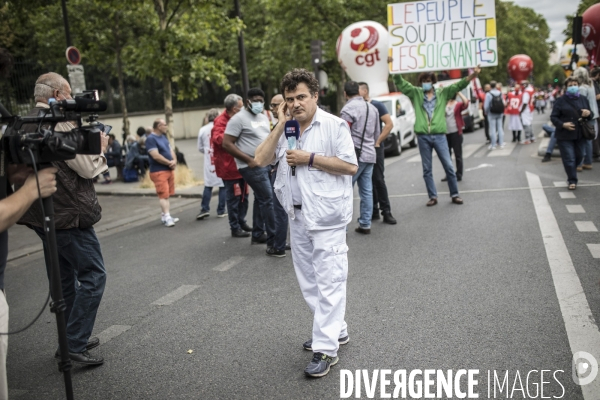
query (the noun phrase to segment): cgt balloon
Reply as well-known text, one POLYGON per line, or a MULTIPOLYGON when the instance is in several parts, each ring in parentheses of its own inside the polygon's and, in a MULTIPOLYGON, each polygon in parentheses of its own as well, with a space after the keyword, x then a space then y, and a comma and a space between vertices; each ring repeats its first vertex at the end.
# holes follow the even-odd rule
POLYGON ((595 4, 587 9, 582 15, 582 32, 583 44, 587 51, 589 59, 589 63, 592 65, 596 65, 598 63, 600 46, 600 4, 595 4))
POLYGON ((389 35, 387 29, 377 22, 371 21, 362 21, 353 24, 344 29, 337 41, 336 50, 339 63, 353 81, 366 82, 369 86, 371 97, 389 93, 388 82, 389 71, 387 59, 389 35))
POLYGON ((521 82, 527 79, 533 70, 533 62, 529 56, 522 54, 511 57, 507 66, 509 75, 517 82, 521 82))

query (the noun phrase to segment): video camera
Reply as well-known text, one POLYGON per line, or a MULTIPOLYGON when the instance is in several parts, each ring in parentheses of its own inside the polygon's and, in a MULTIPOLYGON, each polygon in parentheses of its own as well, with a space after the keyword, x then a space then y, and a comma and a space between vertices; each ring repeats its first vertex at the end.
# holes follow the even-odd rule
POLYGON ((100 101, 96 89, 76 95, 73 99, 58 101, 50 99, 49 103, 50 109, 40 109, 36 115, 23 117, 11 115, 0 103, 0 125, 8 123, 6 130, 0 141, 0 151, 2 151, 3 165, 5 161, 14 164, 39 164, 74 159, 77 154, 101 154, 101 133, 104 129, 104 125, 98 122, 98 112, 106 111, 107 107, 105 101, 100 101), (70 122, 77 126, 68 132, 55 131, 56 124, 70 122), (87 125, 83 125, 81 113, 91 112, 86 120, 87 125))

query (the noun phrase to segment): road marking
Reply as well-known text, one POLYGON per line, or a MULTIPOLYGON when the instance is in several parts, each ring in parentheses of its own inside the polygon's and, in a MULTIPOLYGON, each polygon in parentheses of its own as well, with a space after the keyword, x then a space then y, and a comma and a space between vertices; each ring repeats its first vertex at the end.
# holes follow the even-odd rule
MULTIPOLYGON (((600 332, 590 309, 584 292, 555 217, 550 206, 538 175, 526 172, 528 182, 547 256, 557 296, 564 322, 572 354, 582 351, 588 352, 596 358, 600 359, 600 332)), ((600 379, 596 379, 590 383, 580 387, 585 400, 597 399, 600 392, 600 379)))
POLYGON ((234 256, 223 262, 217 266, 212 269, 220 272, 224 272, 230 269, 245 259, 245 257, 241 256, 234 256))
POLYGON ((575 194, 572 192, 559 192, 561 199, 572 199, 576 198, 575 194))
POLYGON ((475 153, 480 149, 486 145, 484 144, 468 144, 463 146, 463 159, 467 158, 474 154, 475 153))
MULTIPOLYGON (((421 162, 421 158, 420 154, 418 154, 408 159, 406 162, 421 162)), ((432 157, 436 157, 435 151, 432 151, 432 157)))
POLYGON ((169 305, 173 303, 182 298, 193 291, 199 287, 199 285, 183 285, 159 299, 152 303, 152 305, 169 305))
POLYGON ((465 169, 465 172, 469 172, 475 170, 488 167, 493 167, 493 165, 492 164, 488 164, 484 163, 485 164, 481 164, 476 167, 472 167, 472 168, 465 169))
POLYGON ((516 142, 512 143, 513 142, 506 144, 504 148, 500 148, 498 147, 497 146, 495 150, 489 152, 487 156, 490 157, 509 156, 515 148, 517 144, 516 142))
POLYGON ((600 244, 587 244, 587 246, 593 258, 600 258, 600 244))
POLYGON ((598 229, 597 229, 592 221, 575 221, 577 228, 580 232, 598 232, 598 229))
POLYGON ((566 205, 567 209, 569 213, 585 213, 585 211, 581 205, 566 205))
POLYGON ((97 335, 100 341, 100 345, 103 345, 107 343, 111 340, 125 332, 131 328, 131 326, 125 325, 113 325, 108 328, 97 335))
POLYGON ((560 181, 558 182, 553 182, 554 186, 557 187, 568 187, 568 183, 564 181, 560 181))

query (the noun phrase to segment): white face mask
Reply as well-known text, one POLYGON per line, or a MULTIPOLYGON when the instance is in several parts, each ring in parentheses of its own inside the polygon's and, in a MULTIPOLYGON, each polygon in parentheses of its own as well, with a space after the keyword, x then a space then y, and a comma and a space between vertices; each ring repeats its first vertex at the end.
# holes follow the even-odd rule
POLYGON ((263 112, 264 108, 264 103, 260 102, 252 102, 250 103, 252 114, 253 112, 256 116, 257 115, 263 112))

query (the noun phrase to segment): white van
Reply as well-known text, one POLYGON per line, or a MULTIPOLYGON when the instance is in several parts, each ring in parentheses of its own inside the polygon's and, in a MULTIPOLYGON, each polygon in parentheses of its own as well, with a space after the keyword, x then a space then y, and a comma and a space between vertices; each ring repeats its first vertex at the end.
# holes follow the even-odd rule
MULTIPOLYGON (((485 126, 480 109, 480 100, 476 88, 482 88, 479 78, 476 78, 471 81, 467 87, 460 92, 471 102, 468 108, 462 112, 463 118, 465 125, 464 132, 473 132, 477 124, 481 127, 485 126)), ((457 82, 461 79, 452 79, 450 80, 439 81, 433 86, 437 88, 445 87, 457 82)), ((461 101, 460 97, 456 100, 461 101)))
POLYGON ((407 96, 398 92, 394 92, 384 95, 373 98, 373 99, 383 103, 387 109, 392 119, 394 126, 384 142, 384 152, 386 156, 399 156, 404 146, 416 147, 416 136, 414 132, 415 116, 415 112, 411 102, 407 96))

